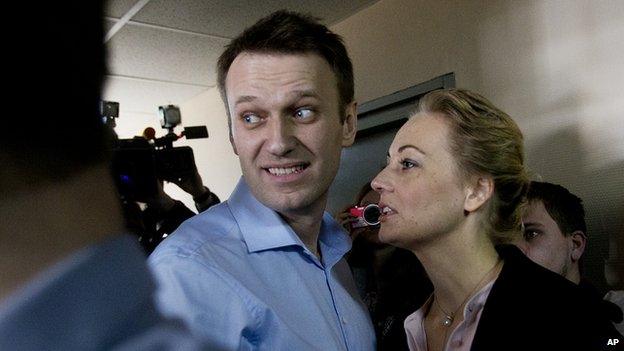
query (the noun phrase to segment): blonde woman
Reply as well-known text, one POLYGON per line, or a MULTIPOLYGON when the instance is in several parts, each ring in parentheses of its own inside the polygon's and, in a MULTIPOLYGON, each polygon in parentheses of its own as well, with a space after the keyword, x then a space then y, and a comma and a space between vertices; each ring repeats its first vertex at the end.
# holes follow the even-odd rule
POLYGON ((383 211, 379 236, 381 241, 411 250, 422 263, 434 286, 434 293, 404 322, 410 349, 422 351, 457 350, 592 350, 607 346, 608 336, 617 335, 608 322, 597 316, 590 300, 583 298, 575 286, 561 277, 533 263, 514 246, 502 246, 495 248, 495 244, 509 242, 521 229, 520 212, 529 182, 523 160, 523 139, 519 128, 511 118, 480 95, 466 90, 453 89, 432 92, 422 98, 417 111, 397 134, 389 150, 388 164, 372 182, 373 188, 380 193, 380 205, 383 211))

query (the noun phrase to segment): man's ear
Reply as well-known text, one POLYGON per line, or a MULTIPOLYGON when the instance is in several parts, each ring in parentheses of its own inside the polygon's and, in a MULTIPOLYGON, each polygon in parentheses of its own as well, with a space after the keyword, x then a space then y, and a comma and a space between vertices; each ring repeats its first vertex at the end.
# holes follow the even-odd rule
POLYGON ((230 136, 230 141, 234 154, 238 156, 238 154, 236 146, 232 138, 230 136))
POLYGON ((480 208, 492 197, 494 190, 494 181, 491 177, 483 176, 472 177, 466 188, 466 195, 464 203, 464 212, 471 213, 476 211, 480 208))
POLYGON ((229 137, 229 139, 234 153, 238 156, 238 154, 235 142, 234 141, 232 133, 230 128, 229 137))
POLYGON ((345 147, 351 146, 354 142, 355 137, 357 130, 357 102, 353 101, 346 106, 344 113, 344 119, 342 127, 342 146, 345 147))
POLYGON ((232 123, 231 118, 229 113, 228 111, 227 117, 228 125, 229 137, 230 143, 232 147, 234 153, 238 156, 238 154, 235 142, 234 141, 232 130, 232 123))
POLYGON ((571 249, 571 256, 572 262, 577 262, 581 258, 584 253, 586 247, 587 241, 587 237, 583 231, 578 230, 573 232, 569 235, 572 248, 571 249))

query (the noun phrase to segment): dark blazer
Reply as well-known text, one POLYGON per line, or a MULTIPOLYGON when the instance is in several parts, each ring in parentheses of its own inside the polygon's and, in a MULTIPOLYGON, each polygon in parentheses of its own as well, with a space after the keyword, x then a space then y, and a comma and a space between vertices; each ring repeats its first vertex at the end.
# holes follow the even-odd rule
POLYGON ((497 249, 504 262, 502 271, 494 284, 486 302, 477 328, 471 349, 473 351, 508 350, 536 351, 571 350, 585 351, 600 350, 620 350, 624 345, 624 341, 607 318, 603 315, 597 299, 591 299, 575 284, 529 260, 516 246, 501 246, 497 249), (608 345, 608 340, 618 337, 620 342, 617 346, 608 345))

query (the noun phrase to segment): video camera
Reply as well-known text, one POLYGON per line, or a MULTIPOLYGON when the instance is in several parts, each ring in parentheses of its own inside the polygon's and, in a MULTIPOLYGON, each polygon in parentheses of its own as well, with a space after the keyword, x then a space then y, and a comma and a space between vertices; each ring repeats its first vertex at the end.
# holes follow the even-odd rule
MULTIPOLYGON (((159 116, 161 127, 169 131, 164 137, 156 138, 154 128, 146 128, 143 136, 138 136, 131 139, 118 139, 113 155, 113 170, 116 184, 123 200, 145 202, 145 200, 155 196, 159 190, 159 181, 165 180, 172 182, 180 181, 192 176, 197 172, 192 149, 187 146, 173 147, 173 143, 183 137, 190 139, 208 138, 208 132, 206 126, 185 127, 181 135, 176 135, 173 131, 175 127, 181 123, 181 116, 180 109, 173 105, 159 106, 159 116)), ((116 125, 115 120, 118 116, 119 110, 119 104, 115 102, 101 101, 101 112, 104 123, 112 127, 116 125)))

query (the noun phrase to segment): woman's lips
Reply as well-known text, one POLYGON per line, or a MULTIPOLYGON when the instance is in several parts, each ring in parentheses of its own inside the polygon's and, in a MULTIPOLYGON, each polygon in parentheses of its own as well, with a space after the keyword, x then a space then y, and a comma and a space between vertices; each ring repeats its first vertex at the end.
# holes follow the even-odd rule
POLYGON ((381 209, 381 215, 379 219, 381 223, 382 222, 388 217, 396 213, 396 211, 388 205, 381 203, 379 205, 381 209))

